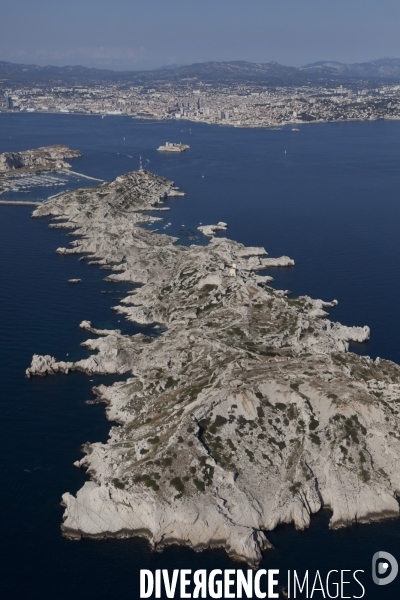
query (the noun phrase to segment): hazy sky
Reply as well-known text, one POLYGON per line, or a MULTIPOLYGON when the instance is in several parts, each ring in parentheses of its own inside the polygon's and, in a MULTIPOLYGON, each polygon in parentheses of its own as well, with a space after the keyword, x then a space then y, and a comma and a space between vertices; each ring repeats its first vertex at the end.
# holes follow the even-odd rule
POLYGON ((298 66, 319 60, 336 60, 346 62, 358 62, 386 56, 400 57, 400 0, 141 0, 1 0, 0 17, 0 59, 12 62, 61 65, 76 64, 125 70, 154 68, 169 64, 187 64, 212 60, 245 60, 259 62, 277 61, 283 64, 298 66))

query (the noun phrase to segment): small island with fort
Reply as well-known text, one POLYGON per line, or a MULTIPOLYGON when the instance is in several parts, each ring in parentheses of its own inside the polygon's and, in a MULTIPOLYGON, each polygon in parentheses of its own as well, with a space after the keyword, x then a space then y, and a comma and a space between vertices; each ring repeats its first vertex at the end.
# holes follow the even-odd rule
POLYGON ((167 143, 163 146, 159 146, 157 150, 161 152, 169 152, 176 153, 183 152, 191 148, 189 147, 191 146, 180 143, 166 142, 167 143))

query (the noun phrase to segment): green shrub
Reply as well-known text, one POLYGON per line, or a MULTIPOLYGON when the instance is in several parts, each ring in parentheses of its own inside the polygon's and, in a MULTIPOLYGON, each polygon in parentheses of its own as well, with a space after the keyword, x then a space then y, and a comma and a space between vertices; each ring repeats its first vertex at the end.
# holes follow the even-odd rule
POLYGON ((115 487, 119 489, 123 489, 125 488, 125 484, 117 478, 114 478, 113 480, 112 478, 112 482, 115 487))
POLYGON ((365 484, 366 483, 370 480, 370 475, 367 470, 361 469, 360 474, 361 477, 365 484))
POLYGON ((294 495, 298 492, 302 485, 302 483, 300 482, 294 482, 289 488, 289 489, 292 493, 294 495))
POLYGON ((236 448, 231 439, 227 439, 227 444, 231 449, 232 451, 236 451, 236 448))
POLYGON ((313 443, 317 445, 320 445, 321 443, 321 441, 318 435, 313 433, 311 435, 310 433, 310 438, 313 443))
POLYGON ((152 444, 158 444, 160 442, 160 438, 157 436, 153 437, 155 438, 148 438, 148 440, 147 441, 152 444))
POLYGON ((180 477, 176 477, 172 479, 171 478, 170 484, 175 487, 175 488, 178 492, 183 493, 185 488, 184 489, 184 485, 180 477))
POLYGON ((245 451, 249 458, 250 462, 254 462, 254 453, 251 451, 247 449, 245 449, 245 451))

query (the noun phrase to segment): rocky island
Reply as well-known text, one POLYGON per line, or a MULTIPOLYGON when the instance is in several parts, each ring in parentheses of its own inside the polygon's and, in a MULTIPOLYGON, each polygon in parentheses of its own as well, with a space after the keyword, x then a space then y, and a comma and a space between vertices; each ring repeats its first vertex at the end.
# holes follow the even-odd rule
POLYGON ((191 146, 180 143, 166 142, 167 143, 163 146, 159 146, 157 150, 163 152, 183 152, 191 148, 189 147, 191 146))
POLYGON ((263 248, 244 246, 227 238, 213 237, 206 246, 177 246, 175 238, 145 230, 143 224, 159 219, 143 212, 160 207, 174 183, 146 171, 137 171, 95 188, 70 192, 47 201, 34 210, 33 217, 53 217, 52 227, 64 228, 77 238, 58 253, 85 255, 89 261, 109 270, 108 281, 137 284, 114 309, 128 320, 141 324, 162 325, 150 334, 125 335, 119 330, 99 330, 88 319, 79 325, 91 335, 83 344, 92 354, 79 362, 57 361, 55 357, 34 355, 27 377, 80 370, 88 374, 125 374, 125 380, 92 388, 98 402, 105 402, 108 419, 114 423, 107 443, 86 443, 83 458, 75 465, 86 469, 90 479, 75 496, 67 492, 62 496, 65 509, 62 531, 69 537, 145 536, 155 549, 177 542, 199 549, 223 546, 230 556, 256 566, 270 544, 267 533, 281 523, 294 523, 298 529, 307 528, 312 514, 327 506, 332 511, 331 528, 398 515, 400 439, 400 367, 389 361, 349 353, 349 341, 362 342, 370 337, 369 327, 346 327, 329 320, 327 311, 337 304, 304 296, 290 299, 288 291, 272 289, 270 276, 260 273, 272 266, 293 266, 290 257, 269 258, 263 248))
POLYGON ((17 176, 47 172, 55 172, 70 168, 72 166, 65 160, 81 157, 83 153, 60 144, 19 152, 7 152, 0 154, 0 193, 12 190, 18 182, 15 176, 17 176))

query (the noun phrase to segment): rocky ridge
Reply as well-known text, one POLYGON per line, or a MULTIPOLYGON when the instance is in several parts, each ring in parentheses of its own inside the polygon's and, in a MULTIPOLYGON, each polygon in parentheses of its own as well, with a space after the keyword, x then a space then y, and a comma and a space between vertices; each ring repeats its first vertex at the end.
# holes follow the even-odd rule
POLYGON ((257 273, 271 266, 293 265, 289 257, 268 258, 264 248, 249 248, 226 238, 213 237, 207 246, 175 246, 175 238, 145 230, 142 224, 159 219, 143 212, 160 206, 174 184, 147 171, 137 171, 93 189, 74 191, 44 202, 32 214, 36 217, 53 216, 53 227, 69 229, 76 239, 58 253, 83 255, 110 271, 107 280, 140 283, 114 309, 128 320, 143 324, 163 324, 157 335, 123 335, 120 330, 98 330, 87 320, 79 325, 92 335, 84 344, 93 354, 77 362, 61 362, 50 356, 34 356, 27 377, 79 370, 88 374, 129 373, 129 379, 93 389, 98 401, 106 403, 107 418, 120 424, 111 428, 109 442, 85 444, 85 455, 75 466, 86 468, 90 479, 76 495, 64 494, 64 534, 72 537, 138 535, 146 536, 154 548, 180 542, 198 549, 222 545, 231 556, 256 566, 263 550, 270 546, 267 534, 280 523, 294 523, 299 530, 308 527, 311 515, 324 506, 332 509, 331 528, 354 523, 398 515, 400 436, 399 430, 400 368, 392 362, 349 353, 349 341, 363 342, 369 338, 369 327, 345 327, 326 318, 337 303, 302 297, 290 299, 287 292, 270 288, 271 277, 257 273))

